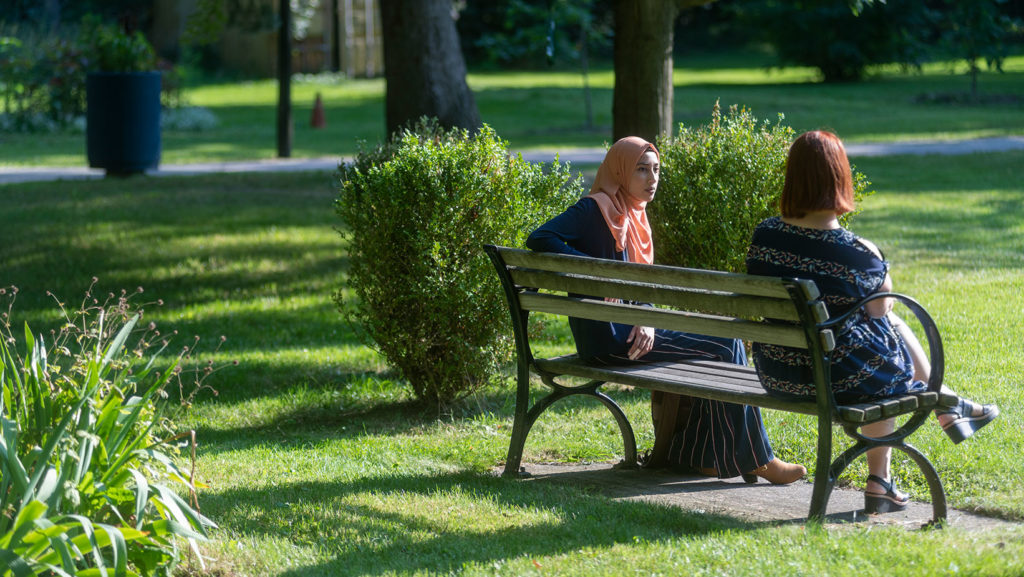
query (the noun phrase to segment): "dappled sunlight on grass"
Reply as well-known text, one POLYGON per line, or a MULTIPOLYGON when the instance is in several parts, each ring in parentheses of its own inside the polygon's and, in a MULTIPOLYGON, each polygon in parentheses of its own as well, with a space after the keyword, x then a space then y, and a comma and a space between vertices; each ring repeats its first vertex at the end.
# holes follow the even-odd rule
MULTIPOLYGON (((176 329, 174 348, 201 337, 195 355, 219 367, 196 397, 177 425, 197 432, 202 511, 222 527, 205 549, 213 575, 299 575, 526 574, 763 574, 764 568, 793 573, 880 575, 898 567, 907 574, 1017 574, 1023 569, 1024 534, 1017 529, 978 533, 852 527, 835 531, 747 523, 638 501, 612 500, 591 489, 498 478, 511 433, 515 389, 511 367, 503 380, 448 408, 415 403, 408 385, 344 320, 331 296, 344 286, 347 257, 332 206, 335 195, 330 174, 287 173, 63 182, 0 187, 6 214, 0 233, 0 286, 20 286, 14 321, 43 327, 58 320, 51 290, 74 307, 95 274, 98 294, 145 287, 137 299, 165 335, 176 329)), ((1000 403, 1002 417, 969 441, 954 447, 934 423, 926 423, 915 442, 940 471, 952 508, 975 508, 1004 517, 1024 520, 1024 467, 1017 456, 1024 439, 1024 409, 1018 392, 1024 379, 1024 260, 1024 219, 1019 172, 1024 152, 956 157, 856 158, 876 191, 854 222, 854 230, 877 243, 891 262, 896 290, 918 298, 935 317, 945 342, 947 383, 979 401, 1000 403)), ((617 461, 622 456, 622 438, 611 412, 593 398, 571 397, 557 402, 539 418, 525 445, 525 461, 617 461)), ((813 466, 815 422, 806 416, 764 411, 777 456, 813 466)), ((808 85, 810 94, 776 86, 739 88, 761 104, 799 103, 813 118, 852 122, 878 101, 847 115, 829 113, 831 88, 808 85)), ((633 425, 641 451, 653 441, 648 392, 609 386, 633 425)), ((552 323, 535 353, 543 356, 573 352, 569 328, 552 323)), ((710 118, 710 97, 727 86, 721 78, 715 86, 679 86, 678 91, 706 90, 676 111, 710 118)), ((901 486, 920 499, 928 495, 916 468, 898 454, 893 465, 901 486)), ((502 87, 503 75, 494 75, 493 102, 546 93, 502 87)), ((862 458, 839 482, 862 487, 865 470, 862 458)), ((577 90, 567 73, 559 97, 570 103, 577 90)), ((531 127, 528 139, 543 145, 543 135, 531 127)), ((199 142, 197 146, 232 147, 230 142, 199 142)), ((502 120, 511 123, 523 115, 512 110, 502 120)), ((533 398, 548 391, 537 382, 533 398)))
POLYGON ((685 59, 678 61, 673 76, 675 86, 680 87, 705 84, 724 85, 799 84, 817 81, 817 71, 811 68, 797 67, 791 67, 783 69, 764 67, 721 69, 687 68, 685 59))
POLYGON ((709 516, 691 516, 657 505, 635 502, 618 502, 557 486, 510 482, 497 478, 442 470, 417 462, 418 472, 413 472, 405 462, 375 474, 370 470, 350 479, 328 472, 344 463, 359 467, 358 460, 378 461, 382 453, 336 455, 341 461, 326 461, 322 467, 307 467, 305 463, 269 453, 255 460, 291 463, 292 480, 273 487, 258 482, 241 491, 220 492, 207 500, 207 510, 215 512, 244 536, 251 531, 271 535, 279 531, 290 531, 297 546, 316 547, 323 561, 293 569, 295 575, 364 574, 385 574, 470 568, 477 564, 500 566, 519 556, 542 557, 572 552, 584 547, 598 552, 621 544, 667 542, 680 539, 700 541, 720 529, 751 530, 748 526, 709 516), (305 478, 312 472, 339 479, 335 484, 305 478), (234 502, 255 503, 261 506, 230 507, 234 502))

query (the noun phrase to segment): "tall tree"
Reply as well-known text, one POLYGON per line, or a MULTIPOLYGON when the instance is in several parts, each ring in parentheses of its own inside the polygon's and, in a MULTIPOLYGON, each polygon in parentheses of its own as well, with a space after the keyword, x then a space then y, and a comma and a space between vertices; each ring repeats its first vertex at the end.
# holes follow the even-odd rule
POLYGON ((386 88, 385 104, 386 126, 389 134, 424 116, 436 117, 443 126, 464 128, 475 131, 481 124, 480 115, 466 80, 466 69, 453 16, 453 6, 449 0, 380 0, 383 33, 386 88))
POLYGON ((681 9, 707 4, 715 0, 614 0, 615 27, 614 58, 615 77, 613 99, 613 140, 632 135, 654 141, 658 135, 671 133, 673 109, 673 57, 674 23, 681 9))
MULTIPOLYGON (((855 4, 842 0, 748 0, 734 5, 735 21, 748 30, 749 36, 773 47, 781 65, 797 65, 817 68, 825 82, 848 82, 860 80, 871 65, 897 63, 906 68, 918 68, 927 58, 932 40, 935 15, 942 11, 933 7, 935 0, 906 0, 855 4)), ((977 0, 964 0, 972 5, 977 0)))
POLYGON ((951 52, 966 62, 971 80, 971 99, 976 101, 978 97, 977 82, 981 69, 978 61, 983 60, 989 68, 1002 72, 1002 64, 1008 54, 1008 42, 1013 30, 1021 25, 1000 10, 1001 5, 1007 4, 1005 0, 947 0, 942 11, 945 20, 942 24, 942 39, 951 52))

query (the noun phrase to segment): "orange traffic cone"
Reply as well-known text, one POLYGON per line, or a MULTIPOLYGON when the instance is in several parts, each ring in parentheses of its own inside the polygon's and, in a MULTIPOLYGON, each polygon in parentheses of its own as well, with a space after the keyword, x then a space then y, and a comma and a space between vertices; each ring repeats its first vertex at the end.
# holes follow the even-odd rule
POLYGON ((312 112, 310 123, 312 128, 317 129, 325 127, 326 123, 324 109, 322 101, 321 94, 317 93, 312 112))

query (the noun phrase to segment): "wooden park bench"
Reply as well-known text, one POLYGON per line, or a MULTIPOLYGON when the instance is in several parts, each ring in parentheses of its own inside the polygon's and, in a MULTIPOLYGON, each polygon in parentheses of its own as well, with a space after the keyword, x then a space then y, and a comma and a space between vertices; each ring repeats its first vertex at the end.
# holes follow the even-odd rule
POLYGON ((613 413, 623 437, 625 466, 637 466, 636 439, 627 417, 614 400, 600 390, 605 383, 615 383, 652 390, 817 416, 817 456, 809 520, 822 522, 834 484, 850 463, 871 448, 888 445, 909 455, 922 471, 930 489, 934 524, 942 523, 947 513, 945 496, 939 476, 927 457, 906 441, 937 406, 954 406, 958 398, 940 391, 943 374, 943 351, 937 328, 925 309, 910 297, 894 293, 875 294, 863 302, 886 296, 899 300, 917 316, 927 339, 932 370, 927 392, 854 405, 837 405, 830 386, 829 357, 834 347, 833 330, 859 309, 831 319, 814 283, 806 280, 758 276, 543 253, 488 245, 485 249, 495 265, 510 307, 518 360, 515 416, 504 475, 518 476, 527 435, 539 416, 554 402, 574 394, 595 397, 613 413), (528 319, 532 312, 659 328, 805 349, 812 355, 816 400, 789 400, 767 394, 753 367, 706 361, 641 363, 620 366, 592 365, 574 355, 538 359, 532 352, 528 319), (899 415, 909 415, 892 435, 868 439, 857 431, 860 426, 899 415), (854 443, 832 460, 833 425, 841 426, 854 443), (536 374, 551 391, 531 403, 530 374, 536 374), (573 386, 555 381, 562 376, 589 379, 586 384, 573 386))

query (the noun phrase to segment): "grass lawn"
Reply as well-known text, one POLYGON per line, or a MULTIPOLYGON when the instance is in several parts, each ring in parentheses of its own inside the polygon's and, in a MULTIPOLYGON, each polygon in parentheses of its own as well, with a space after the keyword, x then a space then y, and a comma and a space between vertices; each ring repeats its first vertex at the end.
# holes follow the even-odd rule
MULTIPOLYGON (((983 95, 1012 95, 1016 101, 972 106, 915 102, 920 95, 968 92, 970 80, 952 63, 929 64, 920 73, 904 74, 893 68, 879 68, 863 83, 827 85, 816 82, 812 68, 771 69, 763 54, 692 54, 676 58, 674 120, 693 126, 707 123, 716 99, 724 106, 735 104, 749 107, 758 118, 775 121, 781 112, 796 131, 830 127, 848 142, 970 138, 1024 134, 1024 55, 1006 59, 1004 73, 982 72, 979 89, 983 95)), ((472 72, 468 79, 483 119, 516 149, 600 146, 610 139, 613 74, 608 66, 595 68, 589 79, 593 102, 593 128, 585 128, 583 78, 576 72, 472 72)), ((184 90, 184 98, 191 104, 210 108, 220 120, 218 128, 203 132, 165 132, 162 136, 163 164, 274 158, 276 154, 276 80, 197 85, 184 90)), ((294 157, 348 156, 357 152, 359 139, 374 144, 384 138, 384 79, 319 79, 298 77, 293 83, 294 157), (308 125, 316 93, 323 95, 327 128, 316 130, 308 125)), ((84 134, 24 135, 0 134, 1 166, 85 166, 84 134)))
MULTIPOLYGON (((211 383, 219 394, 202 393, 181 424, 199 431, 198 477, 209 487, 201 495, 202 512, 221 526, 204 549, 213 575, 620 575, 624 574, 837 575, 1018 575, 1024 572, 1024 529, 976 533, 852 527, 826 531, 796 525, 746 522, 677 510, 651 503, 613 501, 594 492, 506 480, 492 474, 506 451, 512 415, 511 385, 486 391, 442 413, 413 404, 404 385, 340 319, 330 294, 343 286, 347 258, 331 207, 334 195, 330 173, 291 173, 36 183, 0 186, 3 220, 0 235, 0 286, 18 285, 14 324, 27 320, 37 329, 57 320, 49 290, 74 303, 96 275, 99 292, 146 289, 136 300, 165 303, 147 307, 147 317, 185 341, 197 334, 210 352, 221 334, 228 339, 212 358, 241 364, 216 373, 211 383)), ((1001 404, 1001 418, 971 441, 953 447, 935 426, 926 426, 915 442, 938 467, 952 506, 1024 521, 1024 466, 1018 458, 1024 435, 1019 387, 1024 378, 1024 206, 1019 172, 1024 152, 956 157, 860 158, 857 167, 873 181, 876 192, 854 224, 857 231, 878 243, 893 263, 896 289, 914 295, 933 313, 944 335, 948 383, 977 400, 1001 404)), ((526 448, 525 460, 611 460, 622 454, 615 421, 598 404, 579 400, 555 406, 534 428, 526 448)), ((767 426, 779 456, 813 466, 813 421, 766 411, 767 426)), ((645 392, 615 393, 641 435, 641 447, 651 444, 645 392)), ((915 468, 896 458, 901 486, 924 500, 928 493, 915 468)), ((861 486, 866 470, 861 459, 842 481, 861 486)), ((571 346, 564 332, 551 348, 571 346)))

